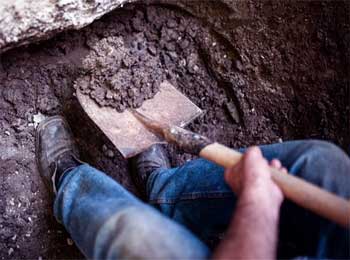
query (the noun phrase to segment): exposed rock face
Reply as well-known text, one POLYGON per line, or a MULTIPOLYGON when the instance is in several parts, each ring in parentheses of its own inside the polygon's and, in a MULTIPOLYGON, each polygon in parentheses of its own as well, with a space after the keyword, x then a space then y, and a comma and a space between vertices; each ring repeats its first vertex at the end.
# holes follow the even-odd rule
POLYGON ((35 41, 48 38, 58 32, 68 29, 79 29, 89 24, 103 15, 120 6, 127 2, 131 2, 135 0, 45 0, 13 0, 9 1, 0 1, 0 53, 14 47, 35 41))

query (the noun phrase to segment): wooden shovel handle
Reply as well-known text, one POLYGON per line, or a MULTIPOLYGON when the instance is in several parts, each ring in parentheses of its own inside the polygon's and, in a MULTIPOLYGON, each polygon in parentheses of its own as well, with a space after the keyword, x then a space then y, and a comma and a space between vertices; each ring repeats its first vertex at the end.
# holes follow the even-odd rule
MULTIPOLYGON (((276 169, 270 167, 272 178, 282 191, 285 197, 302 207, 311 211, 323 217, 333 221, 346 228, 350 228, 350 201, 333 194, 301 179, 292 175, 283 173, 276 169)), ((232 167, 241 160, 242 154, 225 146, 218 143, 213 143, 202 149, 199 155, 204 158, 213 162, 225 168, 229 168, 232 167)))

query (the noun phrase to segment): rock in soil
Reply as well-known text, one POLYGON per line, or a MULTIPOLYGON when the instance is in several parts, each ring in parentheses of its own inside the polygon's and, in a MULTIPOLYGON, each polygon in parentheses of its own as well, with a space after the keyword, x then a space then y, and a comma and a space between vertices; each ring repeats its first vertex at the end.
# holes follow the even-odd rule
POLYGON ((57 1, 43 0, 39 1, 25 0, 20 1, 2 1, 0 5, 0 17, 3 17, 0 21, 0 52, 25 44, 40 40, 45 39, 60 31, 67 29, 79 29, 89 24, 96 19, 127 2, 131 2, 133 0, 106 0, 102 2, 94 0, 86 1, 75 0, 73 1, 57 1))

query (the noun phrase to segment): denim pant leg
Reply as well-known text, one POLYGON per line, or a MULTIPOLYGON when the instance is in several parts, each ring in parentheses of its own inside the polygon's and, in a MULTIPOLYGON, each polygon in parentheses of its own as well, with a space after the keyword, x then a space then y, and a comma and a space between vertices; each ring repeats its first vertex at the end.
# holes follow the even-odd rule
POLYGON ((54 212, 57 220, 63 224, 76 244, 87 258, 102 259, 135 258, 170 259, 198 259, 206 258, 210 250, 191 233, 182 226, 162 215, 156 210, 140 201, 107 175, 87 165, 81 165, 69 172, 61 179, 57 196, 54 203, 54 212))
POLYGON ((165 170, 159 170, 151 174, 148 180, 147 189, 149 203, 157 208, 163 213, 178 222, 184 225, 193 232, 210 247, 213 248, 229 224, 236 201, 236 197, 232 192, 229 186, 225 183, 223 175, 224 169, 204 159, 199 159, 188 162, 181 167, 165 170))
MULTIPOLYGON (((171 218, 186 226, 211 246, 216 245, 211 243, 221 236, 229 225, 234 210, 236 198, 224 181, 223 175, 224 169, 201 158, 187 163, 180 167, 168 170, 158 170, 150 176, 148 183, 149 202, 171 218)), ((350 160, 348 156, 334 145, 319 141, 296 141, 271 145, 261 146, 264 156, 269 160, 277 157, 288 168, 289 172, 332 192, 346 198, 350 198, 350 160)), ((305 210, 286 200, 283 204, 281 210, 280 245, 279 256, 284 257, 307 256, 322 258, 323 257, 340 257, 345 258, 349 256, 349 235, 348 231, 305 210)))
MULTIPOLYGON (((262 147, 263 154, 267 159, 280 158, 284 166, 288 168, 290 173, 308 181, 322 188, 347 199, 350 199, 350 158, 338 147, 330 143, 322 141, 311 140, 309 141, 300 141, 288 142, 281 144, 268 145, 262 147)), ((287 200, 283 204, 281 209, 280 242, 279 254, 284 257, 289 257, 297 255, 309 256, 317 258, 350 258, 350 240, 349 231, 302 208, 287 200)))

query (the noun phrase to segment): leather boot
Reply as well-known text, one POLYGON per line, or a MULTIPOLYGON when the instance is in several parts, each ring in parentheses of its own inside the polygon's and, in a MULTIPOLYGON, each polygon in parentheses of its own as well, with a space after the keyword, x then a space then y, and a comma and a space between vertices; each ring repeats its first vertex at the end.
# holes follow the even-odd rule
POLYGON ((36 131, 36 158, 39 171, 44 181, 51 192, 55 194, 57 193, 58 185, 62 175, 83 163, 78 159, 79 153, 74 141, 72 134, 67 122, 60 116, 54 116, 46 119, 39 124, 36 131))
POLYGON ((145 151, 130 160, 131 166, 131 174, 136 187, 139 191, 144 197, 147 195, 146 188, 148 177, 156 170, 161 168, 166 169, 170 169, 170 163, 168 158, 167 153, 163 146, 159 144, 155 144, 145 151))

